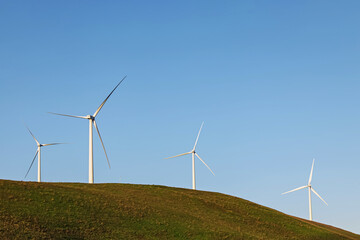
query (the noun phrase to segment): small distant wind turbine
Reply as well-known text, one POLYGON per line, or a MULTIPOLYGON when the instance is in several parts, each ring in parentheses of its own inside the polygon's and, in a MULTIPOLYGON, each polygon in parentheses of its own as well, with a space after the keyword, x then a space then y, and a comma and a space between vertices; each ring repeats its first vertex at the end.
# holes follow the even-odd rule
POLYGON ((195 179, 195 156, 197 156, 197 158, 201 160, 204 165, 209 169, 214 176, 215 176, 214 172, 211 169, 200 157, 195 151, 196 147, 200 134, 201 130, 203 126, 204 122, 201 125, 200 129, 197 136, 193 149, 189 152, 188 152, 174 156, 166 158, 164 159, 168 159, 177 157, 185 155, 192 154, 192 187, 195 191, 196 188, 195 179))
POLYGON ((127 76, 125 76, 116 86, 98 108, 93 115, 81 116, 77 116, 62 114, 49 112, 49 113, 62 116, 72 117, 77 118, 88 119, 89 121, 89 183, 94 183, 94 179, 93 160, 93 125, 94 125, 96 129, 104 151, 107 161, 109 168, 111 168, 109 160, 106 152, 105 147, 103 142, 97 125, 95 119, 97 115, 104 105, 109 98, 116 89, 123 81, 127 76))
POLYGON ((281 194, 285 194, 296 191, 301 189, 308 188, 309 198, 309 220, 313 221, 312 220, 312 208, 311 195, 311 191, 317 195, 326 205, 328 205, 325 201, 314 189, 311 184, 313 171, 314 163, 315 158, 313 161, 310 175, 308 183, 308 185, 297 188, 281 194))
POLYGON ((37 144, 37 150, 35 155, 27 172, 24 178, 26 178, 34 162, 37 155, 38 155, 38 182, 41 182, 41 147, 53 145, 64 144, 66 143, 56 143, 44 144, 40 144, 38 140, 35 137, 28 127, 27 128, 29 132, 36 142, 37 144))

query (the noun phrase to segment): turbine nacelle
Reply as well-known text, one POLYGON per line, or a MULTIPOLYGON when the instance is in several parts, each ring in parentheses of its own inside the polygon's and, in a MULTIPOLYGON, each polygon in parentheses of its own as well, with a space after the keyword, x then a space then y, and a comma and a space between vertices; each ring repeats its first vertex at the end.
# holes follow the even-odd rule
POLYGON ((95 120, 95 117, 91 115, 87 115, 86 117, 85 115, 85 118, 90 120, 91 118, 91 120, 95 120))

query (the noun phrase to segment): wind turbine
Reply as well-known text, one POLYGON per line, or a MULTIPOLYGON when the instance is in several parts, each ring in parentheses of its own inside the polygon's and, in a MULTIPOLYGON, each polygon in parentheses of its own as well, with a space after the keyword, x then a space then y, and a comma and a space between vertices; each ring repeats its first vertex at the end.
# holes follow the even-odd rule
POLYGON ((173 158, 190 154, 192 154, 192 189, 196 190, 195 177, 195 156, 202 161, 202 162, 211 172, 214 176, 215 176, 214 172, 211 169, 200 157, 195 151, 196 147, 204 122, 202 122, 201 126, 196 139, 193 149, 189 152, 188 152, 174 156, 166 158, 164 159, 168 159, 173 158))
POLYGON ((106 102, 119 85, 120 85, 127 76, 125 76, 116 86, 110 93, 97 109, 93 115, 81 116, 68 115, 64 114, 55 113, 49 112, 52 114, 63 116, 78 118, 84 119, 88 119, 89 121, 89 183, 94 183, 94 178, 93 159, 93 125, 94 125, 96 129, 104 151, 107 161, 110 170, 110 165, 109 161, 100 133, 97 125, 95 119, 99 112, 102 108, 106 102))
POLYGON ((37 155, 38 155, 38 182, 41 182, 41 147, 54 145, 63 144, 65 143, 56 143, 44 144, 40 144, 38 140, 35 137, 28 127, 27 128, 29 132, 36 142, 37 144, 37 150, 35 155, 27 172, 24 178, 26 178, 34 162, 37 155))
POLYGON ((310 175, 308 183, 306 186, 304 186, 291 190, 287 192, 281 194, 285 194, 296 191, 301 189, 308 188, 309 198, 309 220, 313 221, 312 220, 312 208, 311 195, 311 191, 317 195, 326 205, 328 205, 325 201, 314 189, 311 184, 313 171, 314 163, 315 159, 313 159, 313 161, 310 175))

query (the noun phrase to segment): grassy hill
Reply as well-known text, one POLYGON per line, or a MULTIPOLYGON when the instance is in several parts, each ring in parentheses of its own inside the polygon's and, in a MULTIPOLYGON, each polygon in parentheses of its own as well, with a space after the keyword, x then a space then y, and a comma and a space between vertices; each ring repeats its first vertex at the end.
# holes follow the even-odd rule
POLYGON ((96 184, 92 185, 77 183, 41 183, 0 180, 0 239, 360 239, 360 236, 337 228, 292 217, 266 207, 238 198, 218 193, 198 191, 160 186, 121 184, 96 184))

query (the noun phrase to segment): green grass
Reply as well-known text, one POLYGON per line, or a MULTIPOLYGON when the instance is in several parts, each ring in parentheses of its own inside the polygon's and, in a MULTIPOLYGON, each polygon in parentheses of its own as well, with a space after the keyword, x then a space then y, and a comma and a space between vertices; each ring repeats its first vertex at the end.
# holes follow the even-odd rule
POLYGON ((217 193, 150 185, 112 184, 46 183, 23 182, 0 180, 0 239, 360 239, 360 236, 337 228, 292 217, 274 210, 239 198, 217 193))

